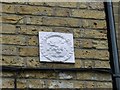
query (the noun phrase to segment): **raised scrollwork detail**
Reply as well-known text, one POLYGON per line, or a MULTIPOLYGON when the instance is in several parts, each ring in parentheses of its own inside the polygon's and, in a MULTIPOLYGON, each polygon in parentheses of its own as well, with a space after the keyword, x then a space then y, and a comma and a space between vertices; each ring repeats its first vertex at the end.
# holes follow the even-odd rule
POLYGON ((44 57, 48 60, 50 60, 52 62, 64 62, 70 59, 74 51, 73 52, 73 48, 72 45, 73 47, 72 43, 73 44, 70 40, 69 38, 64 37, 65 34, 49 32, 50 33, 48 33, 45 35, 41 35, 40 47, 41 49, 40 48, 41 53, 43 56, 44 57))

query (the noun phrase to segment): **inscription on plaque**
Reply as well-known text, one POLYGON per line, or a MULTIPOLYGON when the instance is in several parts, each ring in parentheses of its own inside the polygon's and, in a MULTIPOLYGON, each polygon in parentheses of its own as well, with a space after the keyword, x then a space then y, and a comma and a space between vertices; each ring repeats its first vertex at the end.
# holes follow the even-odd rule
POLYGON ((45 62, 56 62, 71 63, 75 63, 74 57, 74 53, 73 38, 73 34, 60 33, 56 32, 39 32, 39 38, 40 54, 40 61, 45 62))

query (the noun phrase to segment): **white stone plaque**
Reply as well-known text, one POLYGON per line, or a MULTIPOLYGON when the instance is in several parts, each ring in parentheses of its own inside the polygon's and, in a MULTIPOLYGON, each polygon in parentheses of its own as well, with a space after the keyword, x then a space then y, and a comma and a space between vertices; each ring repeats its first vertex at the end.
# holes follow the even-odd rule
POLYGON ((75 63, 74 56, 74 51, 73 38, 73 34, 64 33, 52 32, 39 32, 39 42, 40 50, 39 48, 40 52, 40 61, 43 62, 56 62, 71 63, 75 63))

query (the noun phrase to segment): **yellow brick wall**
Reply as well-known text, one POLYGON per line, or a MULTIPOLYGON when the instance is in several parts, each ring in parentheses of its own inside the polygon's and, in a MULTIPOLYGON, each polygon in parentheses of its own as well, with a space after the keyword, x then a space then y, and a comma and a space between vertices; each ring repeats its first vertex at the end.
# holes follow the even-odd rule
MULTIPOLYGON (((12 66, 28 68, 85 68, 110 68, 109 59, 108 45, 107 34, 107 28, 106 24, 105 15, 104 5, 102 2, 98 2, 94 3, 89 2, 55 2, 57 3, 43 2, 3 2, 2 5, 2 62, 2 66, 12 66), (55 32, 73 33, 74 37, 75 60, 75 64, 48 63, 41 63, 39 60, 38 31, 55 32)), ((33 88, 112 88, 112 81, 110 73, 103 73, 92 71, 81 71, 83 72, 77 71, 58 71, 20 71, 17 77, 17 88, 21 88, 26 89, 33 88)), ((14 88, 14 77, 17 73, 14 71, 3 71, 2 78, 2 84, 3 88, 14 88)))

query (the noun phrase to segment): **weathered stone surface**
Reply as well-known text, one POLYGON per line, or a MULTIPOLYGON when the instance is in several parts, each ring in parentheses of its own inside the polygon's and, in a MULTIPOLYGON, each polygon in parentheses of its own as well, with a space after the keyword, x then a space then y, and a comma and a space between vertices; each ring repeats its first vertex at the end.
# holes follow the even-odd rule
POLYGON ((17 13, 22 14, 26 14, 39 15, 52 15, 53 13, 53 9, 51 8, 46 7, 32 6, 28 6, 22 5, 24 6, 21 5, 16 7, 17 9, 17 13))
POLYGON ((107 88, 111 89, 112 87, 112 82, 96 82, 96 87, 99 88, 107 88))
POLYGON ((73 18, 66 18, 54 17, 55 18, 51 17, 47 17, 43 19, 43 23, 44 25, 48 25, 61 26, 65 26, 74 27, 78 27, 79 25, 79 19, 73 18))
POLYGON ((69 79, 67 80, 75 79, 75 74, 77 73, 67 72, 61 72, 58 74, 58 78, 61 79, 69 79))
POLYGON ((13 77, 15 74, 16 73, 8 71, 6 72, 2 71, 0 75, 2 75, 0 77, 13 77))
POLYGON ((94 80, 94 73, 92 72, 77 72, 77 79, 82 80, 94 80))
POLYGON ((16 32, 16 27, 14 25, 6 24, 2 24, 2 33, 13 34, 17 33, 16 32))
POLYGON ((27 43, 29 45, 37 45, 38 47, 38 37, 36 36, 28 36, 27 39, 28 40, 27 43))
POLYGON ((77 7, 77 2, 65 2, 61 3, 59 2, 58 1, 57 6, 64 7, 72 7, 70 8, 74 7, 77 7))
POLYGON ((5 66, 25 66, 25 63, 24 58, 15 56, 2 56, 2 65, 5 66))
POLYGON ((45 88, 46 85, 44 80, 34 79, 27 79, 28 88, 45 88))
POLYGON ((95 61, 95 67, 100 68, 110 68, 110 62, 108 61, 95 61))
POLYGON ((20 34, 33 35, 38 35, 39 30, 41 33, 42 31, 47 32, 52 32, 53 31, 51 27, 47 27, 39 26, 34 26, 26 25, 28 26, 22 25, 23 26, 18 25, 17 27, 19 35, 20 34))
POLYGON ((70 9, 62 8, 55 8, 55 12, 54 10, 55 14, 55 16, 66 16, 66 17, 70 16, 71 9, 70 11, 70 9))
POLYGON ((19 47, 19 55, 22 56, 38 56, 38 48, 36 47, 19 47))
POLYGON ((2 4, 2 12, 9 13, 15 13, 15 5, 6 4, 2 4))
POLYGON ((89 31, 91 30, 87 30, 80 32, 82 33, 82 37, 92 38, 103 39, 107 39, 107 35, 106 31, 93 30, 89 31))
POLYGON ((41 25, 43 24, 43 17, 37 16, 30 16, 26 17, 26 24, 30 24, 41 25))
POLYGON ((14 79, 8 78, 2 78, 2 88, 9 88, 7 89, 11 88, 14 88, 14 79))
POLYGON ((85 88, 93 88, 91 89, 95 88, 96 84, 96 82, 94 81, 85 81, 85 88))
POLYGON ((80 51, 80 49, 76 49, 75 52, 75 57, 78 58, 85 58, 98 59, 105 60, 109 60, 109 52, 105 50, 85 50, 81 49, 80 51))
POLYGON ((21 35, 17 36, 19 35, 2 35, 2 43, 5 44, 13 44, 26 45, 26 36, 21 35))
POLYGON ((60 80, 59 81, 57 80, 49 80, 48 83, 48 88, 73 88, 74 84, 73 86, 73 82, 60 80))
POLYGON ((13 24, 24 23, 24 18, 26 17, 22 16, 14 15, 4 14, 6 15, 2 15, 2 22, 5 23, 9 23, 13 24))
MULTIPOLYGON (((58 89, 65 88, 78 88, 76 89, 84 88, 88 89, 92 88, 107 88, 112 89, 112 81, 110 73, 104 73, 93 71, 67 71, 56 70, 56 68, 63 68, 68 69, 75 68, 79 69, 80 68, 110 68, 109 58, 110 58, 108 49, 108 45, 107 28, 105 17, 105 13, 104 6, 103 2, 28 2, 3 2, 2 8, 0 12, 2 12, 2 17, 0 17, 2 24, 1 39, 2 49, 1 47, 2 53, 1 51, 2 56, 0 64, 4 66, 16 67, 31 68, 46 68, 50 69, 51 68, 55 70, 49 71, 42 70, 37 71, 33 70, 27 71, 21 70, 18 74, 15 71, 11 72, 7 71, 0 75, 3 79, 3 88, 14 88, 14 81, 13 77, 17 74, 17 88, 20 89, 38 89, 43 88, 41 89, 50 88, 55 89, 60 88, 58 89), (39 53, 39 49, 38 32, 43 32, 48 32, 72 33, 73 33, 75 56, 75 64, 53 63, 46 63, 40 62, 39 53)), ((117 23, 115 24, 120 26, 117 23)), ((117 18, 114 19, 117 20, 117 18)))
POLYGON ((22 71, 18 77, 23 78, 32 78, 41 79, 39 78, 44 79, 53 79, 57 78, 57 76, 55 72, 51 71, 23 71, 23 73, 22 71))
POLYGON ((75 81, 74 83, 74 87, 78 89, 85 88, 85 81, 75 81))
POLYGON ((11 45, 13 46, 9 45, 11 46, 7 45, 3 45, 2 48, 2 54, 9 55, 16 55, 17 53, 16 48, 17 50, 16 46, 11 45))
POLYGON ((25 79, 17 79, 17 88, 24 89, 22 88, 27 88, 27 80, 25 79))
POLYGON ((84 10, 76 9, 72 9, 72 15, 70 16, 75 17, 88 18, 101 19, 105 19, 105 12, 104 11, 90 10, 84 10))

